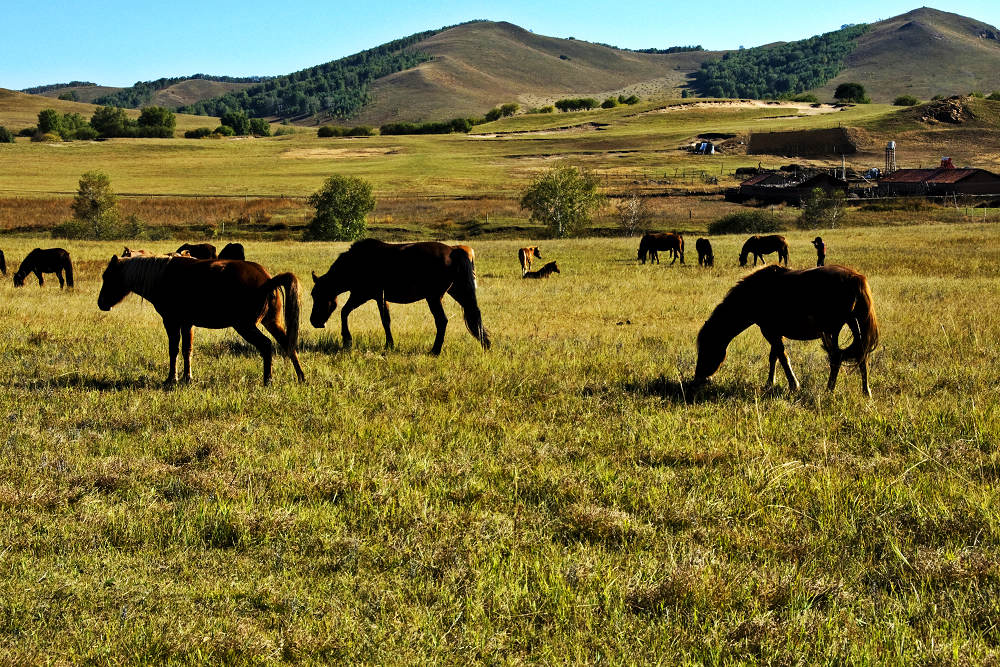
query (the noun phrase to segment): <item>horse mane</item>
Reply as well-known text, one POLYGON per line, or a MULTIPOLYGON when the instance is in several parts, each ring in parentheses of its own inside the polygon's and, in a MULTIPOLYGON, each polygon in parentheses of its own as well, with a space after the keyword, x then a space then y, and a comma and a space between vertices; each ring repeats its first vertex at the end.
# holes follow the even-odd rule
POLYGON ((732 298, 743 298, 747 292, 758 289, 761 285, 789 272, 791 270, 786 267, 775 264, 776 265, 768 265, 742 278, 732 287, 724 298, 722 303, 724 303, 732 298))
POLYGON ((161 282, 167 266, 176 257, 168 256, 134 256, 119 259, 123 280, 132 291, 144 297, 156 289, 161 282))

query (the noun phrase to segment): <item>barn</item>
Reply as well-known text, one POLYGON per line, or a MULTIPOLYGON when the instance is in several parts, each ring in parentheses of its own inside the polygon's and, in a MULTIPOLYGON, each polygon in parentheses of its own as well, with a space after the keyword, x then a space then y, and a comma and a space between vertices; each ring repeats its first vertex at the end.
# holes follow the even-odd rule
POLYGON ((1000 195, 1000 176, 984 169, 972 168, 957 168, 950 166, 950 161, 944 161, 943 166, 933 169, 902 169, 883 177, 878 183, 878 194, 883 197, 904 196, 1000 195))
POLYGON ((818 173, 802 177, 796 173, 768 172, 746 180, 737 188, 727 190, 726 197, 727 201, 742 202, 753 200, 771 203, 786 203, 794 205, 800 204, 817 188, 830 192, 839 190, 846 193, 848 186, 847 182, 825 173, 818 173))

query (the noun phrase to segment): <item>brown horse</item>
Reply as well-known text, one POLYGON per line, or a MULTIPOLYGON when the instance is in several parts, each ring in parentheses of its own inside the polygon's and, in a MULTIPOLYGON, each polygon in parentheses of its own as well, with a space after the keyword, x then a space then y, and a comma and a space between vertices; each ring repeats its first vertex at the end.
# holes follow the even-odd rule
POLYGON ((7 275, 7 268, 4 254, 2 250, 0 250, 0 273, 5 276, 7 275))
POLYGON ((470 248, 434 242, 391 244, 372 239, 365 239, 355 243, 335 260, 326 274, 319 276, 313 273, 314 286, 312 290, 313 306, 310 320, 314 327, 322 329, 336 308, 338 294, 349 291, 350 295, 341 312, 343 346, 348 349, 353 343, 348 326, 348 316, 354 309, 371 300, 376 300, 386 336, 386 349, 394 347, 390 326, 390 316, 387 303, 413 303, 425 298, 435 321, 437 332, 431 353, 437 355, 442 348, 447 321, 442 302, 445 293, 450 294, 463 308, 465 322, 470 332, 486 350, 492 345, 483 324, 476 296, 476 279, 473 254, 470 248))
POLYGON ((658 251, 669 251, 673 258, 671 265, 680 259, 681 264, 684 264, 684 241, 682 235, 675 233, 647 233, 641 239, 638 251, 638 259, 643 265, 646 261, 647 253, 650 257, 650 261, 659 264, 658 251))
POLYGON ((240 243, 228 243, 218 254, 218 259, 232 259, 245 260, 245 251, 244 246, 240 243))
POLYGON ((73 268, 69 253, 61 248, 54 248, 46 249, 34 248, 22 262, 13 277, 15 287, 23 287, 25 279, 29 273, 34 273, 40 286, 44 286, 43 273, 55 273, 62 289, 65 284, 70 288, 74 287, 73 268), (65 282, 62 274, 65 273, 65 282))
POLYGON ((788 264, 788 246, 784 237, 780 235, 772 235, 764 236, 754 235, 747 239, 740 253, 739 262, 741 267, 745 267, 747 264, 748 255, 752 253, 754 257, 754 267, 759 259, 762 263, 766 263, 763 256, 774 252, 778 252, 778 263, 784 262, 786 268, 788 264))
POLYGON ((705 267, 710 267, 714 265, 714 255, 711 243, 708 238, 699 238, 696 242, 696 250, 698 254, 698 264, 705 267))
POLYGON ((143 249, 133 249, 125 246, 121 256, 124 258, 136 256, 151 256, 155 254, 151 252, 143 249))
POLYGON ((132 292, 148 300, 162 317, 169 344, 169 370, 166 383, 171 385, 176 379, 176 362, 179 342, 183 342, 184 366, 183 381, 191 381, 192 326, 217 329, 231 327, 259 351, 263 359, 263 382, 268 385, 271 377, 273 347, 270 341, 257 327, 262 323, 290 358, 300 383, 305 380, 297 355, 299 319, 299 282, 291 272, 272 277, 258 264, 233 260, 200 260, 183 256, 130 257, 121 259, 113 255, 103 275, 103 284, 98 299, 98 308, 107 312, 132 292), (284 327, 278 320, 283 306, 278 288, 284 289, 284 327))
POLYGON ((543 266, 542 268, 536 271, 529 271, 521 276, 525 279, 541 279, 548 278, 553 273, 561 273, 556 263, 558 262, 552 261, 543 266))
POLYGON ((829 358, 830 370, 828 389, 833 392, 842 360, 855 361, 860 371, 863 393, 870 397, 867 362, 879 339, 879 330, 866 277, 851 269, 838 265, 797 271, 771 264, 751 274, 735 285, 715 309, 697 335, 698 355, 695 377, 695 384, 703 383, 718 370, 725 358, 728 344, 740 333, 755 323, 770 344, 770 369, 767 386, 773 385, 776 362, 780 361, 791 390, 798 390, 799 384, 790 366, 782 339, 809 340, 820 339, 829 358), (839 348, 838 336, 845 323, 855 338, 846 349, 839 348))
POLYGON ((176 252, 181 253, 187 252, 192 257, 199 259, 217 259, 216 247, 209 243, 201 243, 195 244, 185 243, 178 248, 176 252))
POLYGON ((542 259, 538 246, 530 246, 526 247, 520 248, 518 252, 519 261, 522 269, 522 277, 531 269, 532 257, 542 259))

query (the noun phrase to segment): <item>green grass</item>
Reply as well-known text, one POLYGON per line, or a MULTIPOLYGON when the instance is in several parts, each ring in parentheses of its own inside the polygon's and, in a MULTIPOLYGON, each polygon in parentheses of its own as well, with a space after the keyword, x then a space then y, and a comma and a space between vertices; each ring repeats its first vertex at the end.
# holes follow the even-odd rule
MULTIPOLYGON (((557 259, 563 272, 547 281, 521 281, 514 242, 476 242, 480 305, 496 346, 485 354, 463 329, 457 305, 445 303, 451 322, 441 358, 429 357, 433 325, 425 304, 391 306, 398 350, 384 354, 376 309, 371 303, 354 314, 355 350, 341 353, 334 323, 322 333, 303 324, 302 359, 310 384, 298 386, 288 362, 277 358, 273 386, 260 388, 261 362, 229 331, 195 330, 195 383, 163 392, 167 341, 153 307, 133 295, 108 314, 95 308, 101 270, 119 244, 72 243, 79 285, 72 291, 0 283, 0 443, 0 661, 10 663, 278 662, 795 662, 988 663, 1000 660, 1000 515, 997 510, 1000 330, 994 295, 1000 287, 1000 243, 991 224, 823 231, 831 261, 855 266, 870 278, 883 336, 872 363, 872 401, 862 398, 856 373, 843 373, 835 395, 825 392, 826 362, 817 342, 790 342, 788 354, 804 386, 798 394, 763 391, 768 347, 756 329, 737 337, 712 387, 687 404, 676 381, 693 375, 696 330, 742 272, 735 264, 742 237, 714 237, 717 268, 636 265, 637 239, 541 242, 545 260, 557 259)), ((258 242, 246 250, 272 271, 323 271, 343 245, 258 242)), ((811 232, 789 232, 792 265, 812 263, 811 232)), ((8 265, 49 240, 6 239, 8 265)))

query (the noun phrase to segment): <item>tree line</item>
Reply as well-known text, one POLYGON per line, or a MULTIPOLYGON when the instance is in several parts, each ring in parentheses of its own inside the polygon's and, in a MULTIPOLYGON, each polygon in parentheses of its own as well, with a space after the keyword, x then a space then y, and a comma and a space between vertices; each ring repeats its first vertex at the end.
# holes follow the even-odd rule
POLYGON ((256 76, 246 77, 237 77, 208 75, 199 73, 191 76, 180 77, 162 78, 153 81, 137 82, 131 87, 95 99, 95 104, 128 108, 139 108, 151 101, 154 93, 184 81, 194 79, 230 83, 259 83, 267 80, 271 77, 256 76))
POLYGON ((863 23, 807 39, 771 47, 758 47, 726 53, 720 60, 705 62, 693 76, 691 87, 703 96, 721 98, 746 98, 771 99, 791 96, 823 85, 843 70, 845 58, 856 48, 858 38, 870 29, 863 23))
POLYGON ((72 87, 90 87, 97 86, 97 83, 82 81, 72 81, 67 83, 60 83, 37 86, 23 89, 20 92, 28 94, 41 94, 56 89, 72 87))

